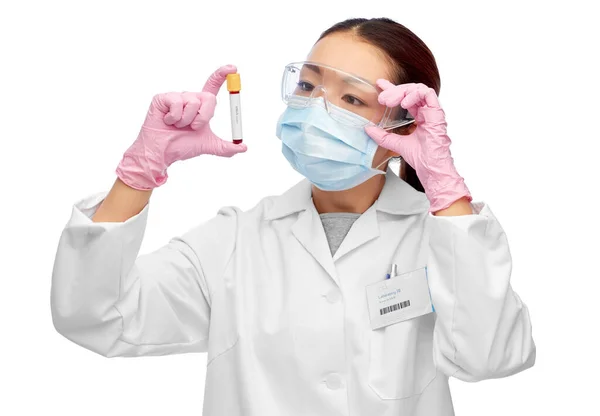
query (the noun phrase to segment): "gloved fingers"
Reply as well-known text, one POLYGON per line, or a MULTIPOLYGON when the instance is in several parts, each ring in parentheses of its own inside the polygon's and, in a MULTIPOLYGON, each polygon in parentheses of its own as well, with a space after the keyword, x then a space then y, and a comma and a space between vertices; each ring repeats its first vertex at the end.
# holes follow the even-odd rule
POLYGON ((427 106, 432 108, 437 107, 441 107, 439 101, 439 99, 434 89, 424 86, 426 88, 425 99, 425 103, 427 106))
POLYGON ((403 108, 420 107, 427 106, 432 108, 439 107, 439 102, 435 90, 426 86, 423 84, 416 84, 416 88, 409 92, 403 100, 402 99, 401 105, 403 108))
POLYGON ((396 85, 386 79, 379 79, 376 81, 376 85, 384 91, 391 88, 395 87, 396 85))
POLYGON ((206 92, 196 93, 196 97, 200 103, 199 109, 197 110, 194 118, 191 124, 191 128, 194 130, 198 130, 206 125, 211 120, 214 115, 215 110, 216 106, 216 96, 211 93, 206 92))
POLYGON ((397 153, 401 154, 401 148, 402 136, 396 134, 385 130, 379 127, 375 126, 365 126, 365 131, 379 146, 397 153))
POLYGON ((219 152, 219 156, 227 157, 231 157, 239 153, 243 153, 247 151, 247 146, 243 143, 239 144, 235 144, 232 142, 220 139, 219 145, 220 147, 219 152))
POLYGON ((408 93, 414 90, 416 84, 412 83, 407 84, 393 85, 389 86, 385 80, 378 80, 377 83, 383 90, 382 85, 386 88, 379 94, 378 99, 379 103, 386 106, 391 108, 396 107, 401 103, 408 93))
POLYGON ((183 106, 184 105, 181 119, 174 124, 176 128, 181 128, 190 125, 198 114, 198 112, 201 106, 201 102, 195 93, 187 92, 182 93, 183 106))
MULTIPOLYGON (((430 107, 439 107, 439 101, 434 89, 427 86, 421 83, 410 83, 395 85, 384 79, 379 79, 376 83, 383 91, 379 94, 378 99, 379 103, 388 107, 392 107, 400 106, 410 111, 411 107, 418 107, 426 105, 430 107), (413 96, 409 99, 406 99, 409 95, 413 96)), ((415 113, 411 113, 414 117, 415 113)))
POLYGON ((173 125, 182 118, 183 112, 184 103, 181 94, 172 92, 171 93, 161 94, 155 96, 157 106, 161 112, 165 114, 163 120, 166 125, 173 125))
POLYGON ((222 139, 213 133, 209 126, 207 130, 205 138, 199 144, 201 147, 199 154, 210 154, 225 157, 230 157, 236 154, 245 152, 247 148, 245 144, 235 144, 232 142, 222 139))
POLYGON ((425 102, 423 95, 418 90, 408 93, 401 103, 401 107, 407 108, 408 112, 419 122, 421 122, 422 116, 419 112, 419 108, 421 108, 424 106, 425 102))
POLYGON ((220 88, 226 79, 226 75, 237 72, 237 68, 233 65, 225 65, 216 70, 208 79, 205 84, 202 91, 210 93, 214 95, 218 93, 220 88))

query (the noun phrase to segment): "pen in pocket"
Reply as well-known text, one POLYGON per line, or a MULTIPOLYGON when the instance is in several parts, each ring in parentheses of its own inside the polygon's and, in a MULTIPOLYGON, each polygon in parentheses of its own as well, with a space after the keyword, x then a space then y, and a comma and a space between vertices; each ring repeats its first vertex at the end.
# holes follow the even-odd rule
POLYGON ((391 264, 390 268, 390 272, 387 274, 386 275, 386 279, 390 279, 391 277, 395 277, 397 274, 397 265, 395 264, 391 264))

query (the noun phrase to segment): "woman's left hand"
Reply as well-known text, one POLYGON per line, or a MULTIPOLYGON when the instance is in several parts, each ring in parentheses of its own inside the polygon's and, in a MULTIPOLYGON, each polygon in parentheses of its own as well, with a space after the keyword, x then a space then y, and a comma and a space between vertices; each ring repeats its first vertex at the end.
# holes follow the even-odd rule
POLYGON ((423 84, 412 83, 395 85, 386 80, 380 79, 376 84, 383 90, 379 95, 379 103, 391 108, 399 106, 408 110, 415 120, 416 128, 410 135, 400 135, 392 133, 375 126, 368 126, 365 130, 374 141, 382 147, 399 154, 410 166, 414 168, 430 202, 430 212, 435 212, 446 208, 465 196, 471 203, 472 197, 461 176, 456 171, 449 148, 451 141, 446 132, 445 114, 439 103, 435 90, 423 84))

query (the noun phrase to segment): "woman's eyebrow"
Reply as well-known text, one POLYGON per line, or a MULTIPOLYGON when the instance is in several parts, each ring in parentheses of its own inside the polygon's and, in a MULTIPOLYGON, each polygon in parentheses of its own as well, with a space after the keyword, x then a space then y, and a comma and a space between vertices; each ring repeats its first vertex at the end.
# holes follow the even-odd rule
POLYGON ((304 67, 309 69, 319 74, 321 73, 320 68, 318 66, 310 64, 304 64, 304 67))

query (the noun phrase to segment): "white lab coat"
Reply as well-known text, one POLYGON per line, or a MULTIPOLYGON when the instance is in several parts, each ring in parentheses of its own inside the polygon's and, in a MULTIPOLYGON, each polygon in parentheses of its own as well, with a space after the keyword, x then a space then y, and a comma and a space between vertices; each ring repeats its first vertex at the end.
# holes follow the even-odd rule
POLYGON ((138 256, 151 203, 139 214, 122 223, 93 223, 90 219, 106 193, 94 195, 75 204, 72 215, 61 236, 53 274, 51 300, 53 321, 57 331, 73 342, 106 357, 208 352, 203 416, 325 416, 344 415, 445 416, 454 415, 448 380, 449 375, 468 382, 509 376, 533 366, 536 352, 528 309, 509 284, 512 264, 507 238, 489 207, 482 202, 472 202, 475 214, 455 217, 432 216, 427 198, 388 170, 384 187, 378 200, 356 221, 332 258, 318 213, 312 203, 310 182, 304 180, 280 196, 266 197, 248 212, 234 207, 222 208, 216 216, 152 253, 138 256), (365 286, 383 280, 391 263, 397 263, 399 274, 426 266, 434 312, 374 330, 370 327, 365 286))

